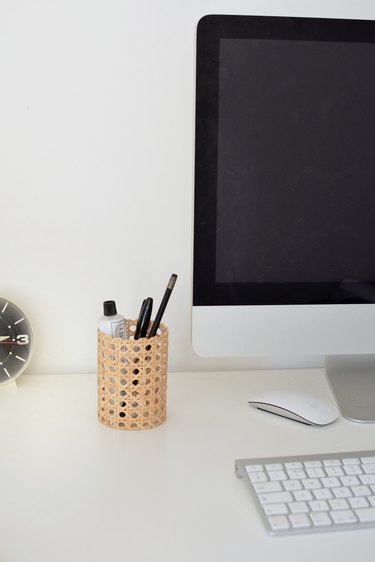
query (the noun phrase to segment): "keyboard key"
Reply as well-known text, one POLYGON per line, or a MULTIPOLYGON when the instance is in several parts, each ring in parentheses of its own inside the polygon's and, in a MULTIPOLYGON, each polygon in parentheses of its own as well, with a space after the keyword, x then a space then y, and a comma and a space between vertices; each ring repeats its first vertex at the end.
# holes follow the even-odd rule
POLYGON ((291 513, 308 513, 309 511, 309 507, 307 503, 302 501, 298 502, 292 502, 288 504, 290 509, 291 513))
POLYGON ((362 457, 361 460, 363 464, 375 464, 375 456, 371 456, 367 457, 362 457))
POLYGON ((312 511, 315 512, 320 512, 327 511, 330 509, 329 505, 326 500, 314 500, 309 502, 309 506, 312 511))
POLYGON ((284 515, 281 515, 277 516, 270 516, 268 520, 270 524, 272 530, 277 531, 285 530, 290 528, 290 525, 288 520, 286 516, 284 515))
POLYGON ((292 495, 288 492, 277 492, 273 493, 262 493, 258 496, 260 501, 262 505, 264 505, 272 503, 282 503, 289 502, 293 500, 292 495))
POLYGON ((314 526, 319 527, 332 525, 332 520, 328 514, 329 513, 323 512, 315 512, 310 514, 310 516, 314 526))
POLYGON ((259 464, 248 464, 245 466, 246 472, 257 472, 262 471, 264 470, 263 465, 259 464))
POLYGON ((291 470, 287 470, 287 472, 289 479, 293 480, 294 479, 306 479, 307 475, 305 471, 302 469, 289 469, 291 470))
POLYGON ((322 462, 318 460, 314 460, 316 461, 305 461, 304 464, 305 468, 317 468, 322 466, 322 462))
POLYGON ((302 514, 293 514, 289 516, 289 519, 292 524, 293 528, 299 529, 300 528, 306 528, 311 526, 310 520, 307 516, 307 515, 300 513, 302 514))
POLYGON ((333 511, 334 510, 339 510, 348 509, 349 507, 349 505, 346 499, 333 499, 328 501, 333 511))
POLYGON ((290 491, 292 491, 301 490, 302 488, 301 482, 298 480, 287 480, 282 482, 285 490, 290 491))
POLYGON ((333 498, 333 495, 330 489, 326 488, 320 488, 322 489, 313 490, 314 497, 318 500, 325 499, 329 499, 333 498))
POLYGON ((273 504, 265 505, 263 509, 267 516, 275 515, 283 515, 288 514, 289 510, 286 504, 280 503, 278 504, 273 504))
POLYGON ((342 466, 327 466, 325 469, 326 472, 328 477, 337 476, 344 476, 345 473, 341 467, 342 466))
POLYGON ((267 471, 274 470, 281 470, 283 469, 283 465, 280 463, 269 463, 271 464, 266 464, 265 467, 267 471))
POLYGON ((252 465, 246 465, 245 468, 248 473, 253 472, 263 471, 263 466, 259 464, 256 464, 252 465))
POLYGON ((248 473, 248 476, 251 482, 253 483, 260 482, 264 482, 268 481, 267 475, 263 472, 256 472, 252 473, 248 473))
POLYGON ((356 465, 360 464, 360 462, 359 458, 358 458, 352 457, 354 458, 346 458, 342 459, 342 463, 345 465, 356 465))
POLYGON ((365 475, 360 475, 359 478, 362 484, 366 485, 370 485, 375 484, 375 474, 363 474, 365 475))
POLYGON ((324 466, 329 467, 337 466, 341 466, 341 460, 339 459, 328 459, 323 461, 324 466))
POLYGON ((312 493, 308 490, 300 490, 302 491, 297 491, 293 492, 293 495, 296 501, 309 501, 313 499, 312 493))
POLYGON ((352 486, 359 485, 360 483, 360 481, 357 476, 344 476, 340 478, 341 481, 344 486, 352 486))
POLYGON ((356 510, 356 514, 361 522, 371 522, 375 521, 375 507, 370 507, 372 508, 362 509, 358 509, 356 510))
POLYGON ((324 477, 327 475, 325 471, 321 468, 306 468, 307 475, 311 478, 319 478, 324 477))
POLYGON ((321 479, 322 485, 327 488, 332 488, 340 486, 340 482, 337 477, 327 477, 321 479))
POLYGON ((253 484, 254 489, 257 493, 274 492, 278 492, 283 490, 282 485, 278 482, 272 482, 266 481, 268 482, 257 482, 253 484))
POLYGON ((357 522, 357 518, 354 512, 350 510, 343 510, 339 511, 333 511, 331 512, 331 516, 333 520, 337 525, 346 524, 356 523, 357 522))
POLYGON ((369 507, 369 504, 366 498, 367 497, 351 497, 353 498, 349 498, 348 501, 350 505, 353 509, 369 507))
POLYGON ((285 467, 287 470, 292 469, 299 469, 303 468, 303 464, 300 462, 286 462, 285 465, 285 467))
POLYGON ((275 470, 277 469, 270 471, 269 470, 268 475, 271 481, 280 481, 288 479, 286 473, 282 470, 275 470))
POLYGON ((348 466, 344 466, 344 471, 346 474, 347 475, 358 475, 363 474, 363 472, 360 465, 348 465, 348 466))
POLYGON ((367 496, 371 495, 371 491, 369 487, 367 486, 354 486, 356 487, 352 487, 352 491, 355 496, 367 496))
POLYGON ((332 491, 336 499, 337 498, 348 498, 352 496, 352 493, 350 489, 346 487, 340 487, 336 488, 333 488, 332 491))
POLYGON ((305 489, 311 490, 314 489, 321 488, 321 484, 319 480, 317 479, 305 479, 307 480, 302 480, 302 483, 305 489))

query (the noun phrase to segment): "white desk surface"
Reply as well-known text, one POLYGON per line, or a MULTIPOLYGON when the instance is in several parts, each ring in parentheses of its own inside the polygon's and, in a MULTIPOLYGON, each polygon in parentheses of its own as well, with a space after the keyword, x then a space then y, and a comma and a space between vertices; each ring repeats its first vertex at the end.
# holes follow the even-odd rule
POLYGON ((0 389, 0 470, 1 480, 0 519, 1 525, 0 562, 155 562, 302 561, 332 560, 374 562, 375 530, 356 531, 273 538, 267 535, 244 482, 234 476, 234 459, 248 457, 375 449, 375 424, 357 424, 341 419, 330 426, 310 427, 250 408, 246 400, 255 393, 270 388, 295 387, 332 399, 322 370, 297 370, 276 372, 170 374, 168 381, 168 415, 166 423, 155 429, 133 432, 110 429, 98 423, 96 413, 96 375, 20 376, 16 389, 0 389))

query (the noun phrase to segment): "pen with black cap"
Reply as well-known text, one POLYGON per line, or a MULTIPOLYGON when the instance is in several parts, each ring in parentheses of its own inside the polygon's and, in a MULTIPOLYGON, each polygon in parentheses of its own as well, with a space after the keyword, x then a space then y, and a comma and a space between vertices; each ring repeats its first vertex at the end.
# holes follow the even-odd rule
POLYGON ((146 336, 151 316, 153 304, 153 300, 150 296, 143 301, 140 312, 139 314, 135 332, 134 339, 142 338, 146 336))
POLYGON ((166 290, 159 308, 154 321, 152 325, 149 333, 148 338, 150 338, 156 335, 158 329, 163 315, 171 294, 178 276, 176 274, 172 274, 169 280, 166 290))

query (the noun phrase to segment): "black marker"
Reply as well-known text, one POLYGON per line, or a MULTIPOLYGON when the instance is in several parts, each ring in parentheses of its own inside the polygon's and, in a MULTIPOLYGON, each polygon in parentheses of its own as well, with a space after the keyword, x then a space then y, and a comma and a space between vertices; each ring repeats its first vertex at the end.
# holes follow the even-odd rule
POLYGON ((177 274, 172 274, 169 281, 163 298, 148 336, 148 338, 155 336, 160 324, 163 315, 176 281, 177 279, 177 274))
POLYGON ((151 315, 153 303, 153 298, 149 297, 143 301, 141 309, 139 315, 135 332, 134 339, 138 340, 137 339, 145 337, 147 332, 148 327, 151 315))

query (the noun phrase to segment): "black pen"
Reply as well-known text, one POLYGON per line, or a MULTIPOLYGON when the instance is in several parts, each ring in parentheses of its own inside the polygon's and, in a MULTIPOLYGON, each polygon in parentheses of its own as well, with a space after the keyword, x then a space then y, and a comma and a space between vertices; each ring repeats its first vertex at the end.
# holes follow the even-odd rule
POLYGON ((177 279, 177 274, 172 274, 170 278, 164 295, 158 311, 149 333, 148 338, 155 336, 160 324, 163 315, 176 281, 177 279))
POLYGON ((153 302, 153 298, 149 297, 143 301, 141 309, 139 315, 135 332, 134 339, 142 338, 146 336, 150 320, 152 310, 153 302))

